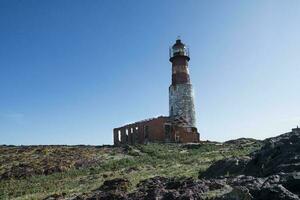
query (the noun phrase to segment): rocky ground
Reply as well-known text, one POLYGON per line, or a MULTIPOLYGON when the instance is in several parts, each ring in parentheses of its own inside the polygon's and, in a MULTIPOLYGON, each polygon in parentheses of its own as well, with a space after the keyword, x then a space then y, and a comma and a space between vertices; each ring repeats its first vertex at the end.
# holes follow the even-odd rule
POLYGON ((5 199, 43 199, 47 200, 62 199, 84 200, 109 199, 191 199, 259 199, 263 200, 290 199, 299 199, 300 191, 300 133, 289 133, 261 141, 244 138, 223 143, 205 142, 196 145, 156 144, 123 147, 63 146, 41 146, 21 147, 1 146, 0 162, 0 198, 5 199))

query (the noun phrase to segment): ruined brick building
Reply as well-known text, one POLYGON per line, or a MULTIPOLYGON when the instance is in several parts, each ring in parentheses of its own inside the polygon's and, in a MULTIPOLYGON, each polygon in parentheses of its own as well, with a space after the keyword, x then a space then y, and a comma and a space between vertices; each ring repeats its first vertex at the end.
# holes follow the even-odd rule
POLYGON ((169 88, 169 116, 162 116, 155 118, 148 119, 125 125, 121 127, 113 129, 114 145, 131 144, 144 144, 150 142, 168 142, 191 143, 195 143, 199 142, 199 134, 196 127, 195 110, 194 105, 193 88, 190 80, 188 63, 190 59, 189 54, 189 49, 182 43, 180 39, 177 39, 175 44, 170 49, 169 56, 170 54, 170 61, 172 64, 172 82, 169 88))

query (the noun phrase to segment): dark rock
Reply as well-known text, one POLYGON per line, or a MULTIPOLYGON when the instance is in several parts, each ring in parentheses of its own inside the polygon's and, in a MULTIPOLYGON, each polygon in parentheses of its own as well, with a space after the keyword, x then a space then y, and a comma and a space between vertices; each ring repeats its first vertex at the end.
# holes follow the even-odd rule
MULTIPOLYGON (((274 175, 267 178, 261 178, 249 176, 245 176, 243 175, 228 179, 227 184, 234 188, 230 192, 217 199, 251 199, 266 200, 270 199, 274 200, 281 199, 299 199, 298 194, 293 193, 280 184, 286 184, 288 180, 295 180, 290 176, 292 175, 282 174, 279 175, 274 175)), ((295 181, 291 186, 291 188, 296 189, 297 185, 295 181)))
POLYGON ((249 176, 241 175, 230 179, 228 179, 227 183, 234 188, 243 187, 247 188, 252 197, 256 197, 260 192, 261 187, 262 187, 265 182, 265 178, 260 178, 249 176))
MULTIPOLYGON (((222 176, 229 176, 245 174, 244 175, 265 177, 282 172, 288 173, 293 172, 300 172, 300 133, 296 132, 291 132, 272 138, 264 140, 265 145, 261 149, 252 156, 252 158, 248 157, 240 158, 229 158, 217 161, 209 167, 206 171, 199 174, 199 178, 214 178, 222 176)), ((229 141, 228 143, 237 142, 237 140, 233 141, 229 141)), ((245 142, 244 139, 241 141, 245 142)))
POLYGON ((43 199, 46 200, 63 200, 64 199, 65 193, 61 194, 53 194, 43 199))
POLYGON ((224 188, 227 184, 227 179, 225 178, 221 179, 204 179, 200 180, 202 181, 204 185, 208 187, 208 190, 218 190, 224 188))
POLYGON ((195 199, 206 199, 208 198, 216 200, 249 200, 253 199, 264 200, 272 199, 273 200, 282 199, 299 200, 298 196, 287 189, 284 184, 294 190, 298 189, 297 177, 291 174, 287 174, 281 173, 282 174, 274 175, 269 177, 263 178, 242 175, 234 177, 214 179, 206 179, 194 180, 190 178, 176 178, 154 177, 140 182, 134 192, 130 193, 126 192, 129 182, 123 179, 114 179, 109 181, 105 181, 103 185, 97 190, 96 190, 90 195, 77 197, 78 200, 84 199, 87 200, 107 199, 126 200, 137 200, 141 199, 154 200, 177 200, 185 199, 190 200, 195 199))
POLYGON ((164 188, 168 179, 164 177, 160 177, 158 176, 156 177, 155 177, 148 179, 145 180, 140 182, 137 186, 137 188, 142 189, 154 188, 158 187, 160 188, 164 188))
POLYGON ((300 172, 296 173, 292 173, 286 176, 283 176, 281 179, 281 184, 290 191, 296 193, 294 194, 300 195, 300 172))
POLYGON ((234 187, 243 186, 247 188, 253 196, 257 196, 255 195, 260 192, 260 188, 261 188, 265 181, 265 179, 261 178, 251 177, 253 176, 248 176, 240 175, 242 176, 238 176, 229 180, 228 179, 228 184, 234 187))
POLYGON ((94 159, 90 160, 84 159, 80 159, 78 160, 74 163, 74 167, 77 169, 82 168, 87 168, 95 165, 101 163, 95 159, 93 160, 94 159))
POLYGON ((6 171, 2 174, 0 176, 0 180, 5 180, 11 178, 18 178, 16 179, 28 177, 34 175, 36 172, 33 166, 31 166, 28 164, 24 163, 20 163, 20 164, 15 165, 10 168, 10 169, 6 171))
POLYGON ((116 192, 117 193, 105 192, 97 192, 95 193, 91 196, 83 199, 88 200, 127 200, 128 198, 126 194, 125 193, 121 193, 120 191, 120 193, 116 192))
POLYGON ((251 159, 248 157, 244 157, 242 158, 229 158, 221 160, 218 161, 211 165, 205 172, 201 172, 199 175, 199 178, 214 178, 222 176, 231 176, 243 174, 245 167, 249 161, 251 159))
POLYGON ((130 186, 130 182, 127 180, 126 179, 116 178, 117 179, 108 180, 104 182, 102 186, 92 192, 92 193, 88 195, 84 195, 75 197, 75 199, 77 199, 82 200, 80 199, 89 200, 107 200, 111 199, 116 200, 127 200, 128 198, 126 191, 127 191, 129 186, 130 186))
POLYGON ((206 184, 206 183, 200 180, 196 181, 190 178, 185 178, 179 179, 159 177, 153 177, 155 178, 148 179, 138 184, 137 190, 133 193, 129 194, 129 199, 154 199, 152 200, 161 199, 201 199, 201 194, 202 194, 210 190, 206 184))
POLYGON ((162 200, 170 200, 173 199, 171 200, 178 198, 179 194, 178 192, 174 191, 170 192, 172 191, 168 192, 167 192, 163 195, 162 200))
POLYGON ((130 182, 128 180, 120 178, 115 178, 117 179, 108 180, 104 181, 103 185, 97 190, 108 191, 113 191, 117 190, 122 191, 127 191, 130 185, 130 182))
MULTIPOLYGON (((210 166, 207 171, 200 174, 199 177, 203 178, 229 177, 226 182, 229 185, 233 188, 232 191, 219 198, 222 199, 266 199, 299 199, 300 187, 300 134, 296 132, 292 132, 265 140, 265 145, 250 158, 231 158, 218 161, 210 166)), ((248 141, 242 140, 229 141, 227 143, 240 145, 248 141)), ((220 187, 224 186, 224 182, 220 187)))
POLYGON ((55 165, 57 166, 53 166, 45 168, 44 173, 46 175, 50 175, 51 174, 65 171, 62 167, 62 166, 55 165))
POLYGON ((234 187, 229 193, 225 194, 218 198, 215 199, 219 200, 250 200, 255 198, 250 194, 249 189, 243 186, 236 186, 238 187, 234 187))
POLYGON ((296 172, 294 173, 282 173, 275 175, 269 176, 264 186, 268 184, 270 185, 275 184, 280 184, 290 191, 298 195, 300 195, 300 172, 296 172))
POLYGON ((256 199, 261 200, 299 200, 299 197, 296 195, 292 193, 285 188, 281 185, 274 184, 269 187, 265 187, 261 189, 260 193, 256 198, 256 199))
POLYGON ((265 140, 265 144, 260 151, 255 154, 253 159, 247 164, 244 172, 248 175, 261 176, 267 176, 278 173, 283 172, 287 173, 292 172, 300 172, 300 134, 295 132, 290 132, 276 137, 265 140))

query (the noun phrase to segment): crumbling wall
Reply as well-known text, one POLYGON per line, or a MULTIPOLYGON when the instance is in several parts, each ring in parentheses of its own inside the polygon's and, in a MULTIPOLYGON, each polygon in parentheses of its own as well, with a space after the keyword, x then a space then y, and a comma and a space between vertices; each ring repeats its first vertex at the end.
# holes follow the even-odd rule
POLYGON ((165 123, 168 119, 168 117, 164 117, 162 116, 157 118, 142 121, 130 124, 117 128, 116 127, 113 131, 114 137, 114 144, 116 145, 131 144, 129 145, 140 144, 144 144, 148 142, 153 142, 157 141, 160 142, 164 142, 165 137, 164 134, 164 125, 165 123))
POLYGON ((113 129, 114 141, 114 145, 123 145, 127 144, 131 145, 138 144, 145 144, 149 142, 167 142, 190 143, 195 143, 199 142, 199 134, 196 128, 192 127, 182 126, 180 121, 175 122, 172 118, 166 117, 160 116, 162 117, 155 118, 134 123, 130 124, 117 128, 113 129))
POLYGON ((184 143, 198 143, 200 139, 199 140, 200 136, 196 128, 190 127, 181 127, 175 126, 174 129, 174 134, 175 142, 184 143))

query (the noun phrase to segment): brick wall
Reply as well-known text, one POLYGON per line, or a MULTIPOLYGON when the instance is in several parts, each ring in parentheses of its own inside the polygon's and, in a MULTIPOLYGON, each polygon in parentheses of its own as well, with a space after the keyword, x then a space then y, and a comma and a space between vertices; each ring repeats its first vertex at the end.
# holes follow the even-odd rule
POLYGON ((129 144, 143 144, 149 142, 165 142, 164 125, 168 119, 168 117, 164 117, 162 116, 157 118, 142 121, 130 124, 117 128, 116 127, 113 131, 114 137, 114 144, 116 145, 129 144))

